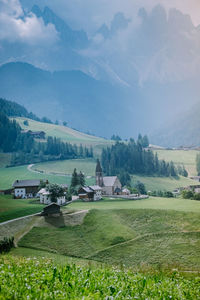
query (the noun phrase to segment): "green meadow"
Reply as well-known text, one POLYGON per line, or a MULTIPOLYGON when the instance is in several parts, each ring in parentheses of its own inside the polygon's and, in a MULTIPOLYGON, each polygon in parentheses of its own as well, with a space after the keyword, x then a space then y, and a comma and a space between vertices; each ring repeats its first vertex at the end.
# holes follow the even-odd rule
POLYGON ((10 220, 32 214, 37 213, 41 211, 43 207, 39 202, 32 199, 13 199, 13 197, 9 195, 0 195, 0 223, 5 221, 10 220))
MULTIPOLYGON (((65 184, 66 184, 70 185, 71 181, 71 177, 69 176, 64 176, 60 175, 60 176, 52 174, 48 174, 42 173, 32 172, 29 170, 27 165, 23 165, 23 166, 12 167, 8 168, 0 168, 0 189, 7 189, 12 187, 13 182, 17 179, 23 180, 28 179, 39 179, 43 180, 47 179, 50 183, 65 184)), ((86 179, 87 184, 92 184, 94 183, 94 179, 86 179)))
POLYGON ((100 155, 103 147, 111 145, 113 142, 109 140, 91 135, 86 134, 68 127, 59 125, 52 124, 40 122, 25 118, 21 117, 15 118, 20 125, 23 130, 41 131, 44 131, 46 134, 46 136, 51 136, 59 138, 63 141, 78 145, 82 144, 84 146, 91 146, 94 148, 94 152, 96 155, 100 155), (25 126, 23 122, 27 119, 29 126, 25 126))
MULTIPOLYGON (((92 209, 96 203, 92 206, 86 205, 84 207, 78 203, 74 203, 67 209, 90 209, 81 224, 73 226, 68 225, 59 227, 57 221, 54 226, 51 218, 51 223, 38 223, 19 241, 19 246, 23 248, 45 251, 62 255, 117 265, 122 264, 126 267, 139 267, 143 264, 155 266, 176 267, 181 270, 195 270, 200 271, 200 225, 199 221, 200 213, 200 202, 195 211, 195 202, 193 208, 182 204, 182 209, 175 210, 170 210, 167 205, 167 199, 165 206, 161 209, 155 208, 155 199, 146 200, 146 205, 134 204, 141 201, 132 201, 132 207, 126 200, 125 204, 121 199, 122 206, 117 205, 120 201, 113 201, 112 205, 107 201, 98 202, 105 206, 96 205, 96 209, 92 209)), ((176 202, 174 208, 176 209, 176 202)))
POLYGON ((87 176, 95 176, 96 160, 94 159, 74 159, 74 160, 54 161, 35 164, 32 168, 34 170, 39 170, 46 173, 55 172, 55 173, 72 174, 75 167, 79 173, 81 171, 87 176))
POLYGON ((158 155, 159 159, 163 159, 170 162, 171 161, 172 161, 176 164, 174 165, 184 165, 187 170, 189 174, 189 176, 192 176, 197 175, 196 166, 196 156, 199 151, 195 150, 157 150, 153 151, 158 153, 158 155))

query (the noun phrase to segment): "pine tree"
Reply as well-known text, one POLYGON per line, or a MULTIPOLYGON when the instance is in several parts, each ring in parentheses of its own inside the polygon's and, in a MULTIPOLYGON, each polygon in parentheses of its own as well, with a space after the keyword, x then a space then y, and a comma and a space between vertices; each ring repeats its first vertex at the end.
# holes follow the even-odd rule
POLYGON ((79 180, 79 184, 82 186, 86 185, 85 184, 85 178, 84 174, 80 171, 79 176, 78 174, 79 180))
POLYGON ((77 187, 75 186, 79 185, 79 178, 77 173, 76 168, 75 168, 72 175, 71 183, 71 187, 77 187))

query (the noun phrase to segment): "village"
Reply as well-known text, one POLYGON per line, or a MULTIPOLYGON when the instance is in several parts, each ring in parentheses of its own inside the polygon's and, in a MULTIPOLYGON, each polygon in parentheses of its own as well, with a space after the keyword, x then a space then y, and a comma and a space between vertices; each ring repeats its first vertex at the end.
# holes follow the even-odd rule
MULTIPOLYGON (((55 205, 60 206, 64 206, 69 204, 74 201, 81 201, 86 202, 99 201, 103 199, 103 197, 116 198, 131 200, 145 199, 149 197, 148 195, 142 195, 139 193, 132 194, 130 190, 125 186, 123 187, 118 177, 119 176, 103 176, 102 168, 99 160, 97 159, 96 169, 95 173, 95 177, 96 185, 79 185, 77 191, 69 197, 70 187, 66 184, 52 184, 47 180, 32 179, 28 179, 24 180, 16 179, 11 188, 7 190, 1 190, 0 194, 11 194, 16 199, 29 199, 34 198, 40 203, 47 206, 55 205)), ((200 194, 200 184, 197 184, 186 187, 174 189, 173 193, 174 197, 178 196, 182 191, 190 192, 194 192, 200 194)), ((199 182, 199 175, 192 179, 199 182)), ((151 194, 151 191, 147 192, 151 194)))
POLYGON ((108 197, 135 200, 148 198, 148 195, 131 194, 131 192, 127 187, 123 187, 118 177, 116 176, 103 176, 102 168, 99 160, 97 160, 95 176, 96 185, 83 185, 78 186, 77 192, 69 197, 69 193, 70 187, 66 184, 51 184, 48 180, 30 179, 22 180, 17 178, 10 189, 0 191, 1 194, 11 194, 16 199, 29 199, 33 198, 38 200, 42 204, 47 205, 56 204, 60 206, 67 205, 73 201, 81 200, 85 202, 98 201, 102 200, 103 197, 108 197))

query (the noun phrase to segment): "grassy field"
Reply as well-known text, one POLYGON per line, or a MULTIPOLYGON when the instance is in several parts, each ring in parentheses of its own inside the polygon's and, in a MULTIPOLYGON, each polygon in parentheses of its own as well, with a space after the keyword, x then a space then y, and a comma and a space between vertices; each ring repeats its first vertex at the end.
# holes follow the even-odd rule
MULTIPOLYGON (((82 171, 85 175, 94 176, 95 174, 96 161, 93 159, 80 159, 76 160, 72 160, 58 161, 48 162, 37 164, 32 167, 33 170, 39 170, 43 172, 56 172, 66 174, 71 174, 75 167, 78 171, 82 171)), ((165 177, 150 177, 146 176, 132 175, 132 181, 133 185, 137 183, 137 181, 142 181, 145 185, 147 190, 166 190, 173 191, 175 188, 188 186, 196 183, 192 180, 181 176, 179 178, 165 177)))
POLYGON ((96 160, 94 159, 75 159, 73 160, 56 161, 41 163, 36 164, 31 168, 34 170, 38 170, 49 173, 50 172, 54 172, 66 174, 72 174, 75 167, 79 173, 81 170, 85 175, 90 176, 95 176, 96 160))
POLYGON ((189 151, 181 150, 155 150, 158 154, 159 159, 163 159, 167 161, 172 161, 177 165, 184 165, 187 170, 189 174, 189 176, 197 175, 196 166, 196 156, 199 151, 193 150, 187 150, 189 151))
MULTIPOLYGON (((27 169, 27 165, 23 166, 22 166, 7 168, 0 168, 0 189, 4 189, 11 188, 14 181, 17 179, 23 180, 24 179, 48 179, 50 183, 64 184, 65 183, 69 185, 70 185, 71 181, 71 177, 67 176, 61 176, 45 174, 32 172, 27 169)), ((92 184, 94 183, 94 179, 87 179, 87 184, 92 184)))
MULTIPOLYGON (((176 261, 176 266, 182 269, 193 270, 200 270, 200 225, 199 221, 200 213, 200 206, 197 206, 196 212, 192 212, 186 205, 184 211, 177 211, 169 210, 167 206, 161 210, 153 209, 152 199, 146 200, 146 207, 148 207, 148 201, 151 201, 151 209, 139 208, 133 210, 134 204, 130 210, 130 203, 124 203, 124 209, 115 206, 119 201, 112 202, 114 208, 107 209, 109 202, 104 202, 106 210, 102 208, 89 211, 81 225, 73 226, 66 226, 60 228, 51 226, 35 227, 26 235, 22 239, 19 244, 22 247, 43 250, 63 255, 89 259, 114 264, 122 263, 126 266, 137 267, 144 263, 151 265, 173 265, 176 261)), ((78 203, 75 203, 70 207, 77 208, 78 203)), ((85 208, 89 208, 86 204, 85 208)))
POLYGON ((36 213, 41 211, 43 207, 44 206, 40 204, 33 200, 23 199, 13 199, 12 196, 8 195, 0 195, 0 222, 2 222, 20 217, 36 213))
POLYGON ((150 197, 149 199, 137 200, 131 200, 111 199, 107 198, 102 201, 94 202, 81 202, 83 201, 74 202, 67 207, 67 209, 73 209, 77 210, 82 209, 97 209, 101 210, 124 209, 150 209, 169 210, 173 210, 185 212, 195 212, 200 213, 200 201, 181 199, 183 198, 168 198, 150 197))
POLYGON ((44 131, 46 134, 46 136, 55 136, 66 142, 69 142, 73 144, 82 144, 87 146, 91 146, 90 145, 94 147, 94 151, 96 155, 100 155, 102 147, 109 145, 111 145, 113 142, 102 138, 86 134, 72 129, 68 127, 52 124, 44 123, 25 118, 19 117, 20 118, 15 118, 16 120, 20 125, 22 129, 36 131, 44 131), (24 120, 28 120, 29 126, 26 126, 23 124, 24 120))
POLYGON ((140 181, 144 183, 147 190, 148 191, 156 191, 160 190, 164 191, 172 191, 176 188, 181 187, 185 187, 190 185, 194 185, 196 183, 195 181, 185 177, 181 176, 177 177, 179 178, 169 177, 155 177, 141 176, 133 175, 132 178, 132 182, 133 186, 137 181, 140 181))
POLYGON ((191 278, 185 278, 175 272, 171 273, 150 273, 146 274, 139 272, 134 273, 132 270, 121 270, 112 268, 98 267, 94 269, 90 267, 82 267, 70 264, 60 266, 51 261, 43 259, 29 258, 27 259, 5 255, 0 258, 0 266, 1 274, 0 278, 1 294, 1 299, 90 299, 94 300, 101 299, 183 299, 198 299, 200 286, 199 279, 191 278))

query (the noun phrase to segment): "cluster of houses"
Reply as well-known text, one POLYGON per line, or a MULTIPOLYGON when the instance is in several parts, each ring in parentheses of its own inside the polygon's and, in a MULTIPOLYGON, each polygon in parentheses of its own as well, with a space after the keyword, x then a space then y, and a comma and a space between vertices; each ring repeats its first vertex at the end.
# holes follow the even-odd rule
MULTIPOLYGON (((79 188, 78 193, 79 199, 82 199, 84 201, 97 201, 101 200, 103 195, 109 196, 120 195, 130 195, 130 191, 127 188, 123 189, 118 177, 116 176, 103 176, 102 168, 98 160, 96 168, 96 185, 90 186, 84 186, 79 188)), ((40 188, 41 184, 41 180, 35 179, 33 180, 17 180, 13 183, 14 195, 15 198, 39 198, 41 203, 47 205, 51 203, 51 193, 45 188, 40 188)), ((57 198, 57 204, 62 205, 66 204, 66 197, 68 186, 66 185, 60 185, 64 190, 64 195, 57 198)), ((48 181, 45 182, 48 184, 48 181)))
MULTIPOLYGON (((41 184, 41 180, 35 179, 37 180, 17 180, 13 183, 14 193, 14 197, 17 198, 27 199, 28 198, 40 198, 40 203, 48 205, 49 204, 51 204, 51 193, 45 188, 40 188, 41 184)), ((68 186, 64 184, 59 185, 62 187, 64 191, 64 195, 60 197, 57 197, 57 204, 60 205, 64 205, 66 202, 66 198, 65 196, 67 192, 68 186)), ((45 184, 49 184, 48 180, 46 180, 45 184)))

